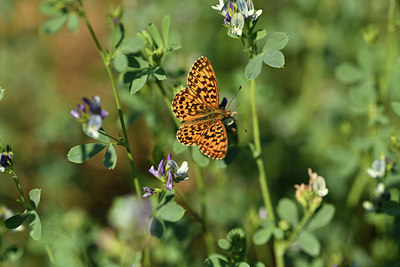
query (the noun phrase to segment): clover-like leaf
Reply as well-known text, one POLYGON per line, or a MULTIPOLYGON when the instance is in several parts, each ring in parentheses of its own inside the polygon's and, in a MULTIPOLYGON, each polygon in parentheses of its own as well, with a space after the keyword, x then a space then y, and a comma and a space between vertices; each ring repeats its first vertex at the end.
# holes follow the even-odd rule
POLYGON ((278 202, 277 208, 277 212, 279 216, 281 219, 286 220, 291 223, 292 226, 297 226, 298 222, 298 210, 296 205, 294 201, 285 197, 278 202))
POLYGON ((313 216, 310 221, 307 228, 310 231, 326 226, 332 219, 334 215, 335 211, 335 207, 331 204, 327 204, 325 203, 313 216))
POLYGON ((9 218, 4 221, 6 228, 11 229, 15 229, 22 225, 24 221, 25 221, 29 214, 30 213, 24 212, 26 213, 18 214, 17 214, 9 218))
POLYGON ((261 71, 262 63, 263 59, 263 55, 261 54, 260 54, 251 59, 250 61, 246 66, 245 71, 245 75, 248 80, 252 80, 256 78, 257 78, 261 71))
POLYGON ((270 51, 279 50, 283 49, 286 45, 288 41, 288 37, 286 33, 280 32, 275 32, 274 34, 273 32, 266 42, 264 48, 263 47, 263 52, 266 53, 270 51))
POLYGON ((31 201, 32 204, 33 202, 33 207, 36 209, 38 206, 40 201, 41 193, 41 189, 32 189, 29 193, 29 197, 31 201))
POLYGON ((30 211, 29 216, 29 227, 30 235, 34 241, 40 240, 41 236, 41 222, 39 216, 36 212, 37 211, 30 211))
POLYGON ((163 68, 159 67, 155 67, 157 68, 153 71, 153 75, 159 80, 165 80, 166 78, 165 72, 163 68))
POLYGON ((103 159, 103 165, 109 169, 114 169, 116 165, 117 159, 117 157, 115 149, 113 145, 111 144, 110 144, 107 149, 103 159))
POLYGON ((165 225, 163 221, 158 218, 154 217, 156 218, 152 218, 149 225, 149 231, 151 235, 157 237, 157 238, 161 238, 163 235, 165 231, 165 225))
POLYGON ((262 245, 267 243, 271 237, 272 236, 272 232, 273 228, 271 227, 267 227, 269 228, 262 228, 255 232, 253 236, 253 243, 256 245, 262 245))
POLYGON ((40 27, 40 31, 45 34, 51 34, 55 33, 61 29, 66 22, 68 17, 69 16, 62 14, 64 15, 58 16, 57 16, 43 23, 40 27))
POLYGON ((141 89, 142 89, 146 82, 147 82, 150 71, 147 69, 145 70, 140 72, 136 74, 135 78, 133 80, 130 85, 130 90, 129 90, 131 94, 132 95, 139 91, 141 89))
POLYGON ((68 30, 71 32, 75 32, 79 29, 80 23, 80 19, 78 15, 74 13, 70 13, 68 16, 68 30))
POLYGON ((155 43, 156 43, 157 47, 163 48, 164 46, 164 44, 161 36, 159 31, 156 26, 152 23, 150 23, 149 28, 149 32, 151 36, 155 43))
POLYGON ((262 57, 262 61, 263 59, 264 63, 272 67, 277 68, 281 68, 284 66, 285 62, 284 56, 282 52, 277 50, 267 51, 262 57))
POLYGON ((303 250, 305 252, 311 256, 313 256, 314 257, 319 255, 320 249, 320 244, 318 240, 314 235, 309 232, 302 232, 298 237, 299 242, 300 246, 303 250))
POLYGON ((97 154, 102 150, 105 148, 105 144, 99 143, 87 143, 89 144, 77 145, 70 149, 67 156, 68 160, 75 163, 82 163, 86 161, 97 154))
POLYGON ((166 221, 175 222, 179 221, 184 215, 185 211, 185 210, 183 207, 172 201, 170 201, 159 209, 158 211, 160 218, 166 221))
POLYGON ((165 46, 168 47, 169 39, 169 35, 170 19, 170 15, 165 15, 167 16, 164 16, 161 23, 162 33, 164 41, 165 46))

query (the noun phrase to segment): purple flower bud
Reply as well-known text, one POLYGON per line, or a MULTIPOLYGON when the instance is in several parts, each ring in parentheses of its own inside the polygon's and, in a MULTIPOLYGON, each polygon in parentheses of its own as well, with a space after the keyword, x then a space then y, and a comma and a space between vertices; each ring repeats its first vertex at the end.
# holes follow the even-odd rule
POLYGON ((145 198, 149 197, 155 194, 155 190, 151 188, 147 187, 143 187, 143 190, 147 193, 143 194, 144 199, 145 198))
POLYGON ((158 178, 160 178, 165 175, 165 168, 164 159, 162 159, 159 164, 157 170, 155 170, 154 166, 151 166, 151 168, 149 170, 150 173, 154 176, 158 178))
POLYGON ((173 183, 171 171, 170 169, 168 172, 168 179, 166 185, 167 190, 171 191, 173 187, 173 183))

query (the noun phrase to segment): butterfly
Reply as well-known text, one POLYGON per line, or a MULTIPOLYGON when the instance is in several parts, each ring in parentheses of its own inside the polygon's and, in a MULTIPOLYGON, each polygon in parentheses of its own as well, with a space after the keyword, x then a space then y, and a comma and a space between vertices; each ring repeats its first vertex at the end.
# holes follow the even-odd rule
POLYGON ((212 159, 224 159, 226 155, 228 147, 228 139, 226 129, 222 122, 223 119, 230 116, 230 111, 219 108, 219 96, 217 83, 215 73, 209 60, 205 57, 199 57, 194 63, 188 75, 187 82, 187 86, 176 94, 172 102, 172 110, 176 117, 183 123, 178 130, 176 135, 179 142, 188 146, 198 146, 201 152, 212 159))

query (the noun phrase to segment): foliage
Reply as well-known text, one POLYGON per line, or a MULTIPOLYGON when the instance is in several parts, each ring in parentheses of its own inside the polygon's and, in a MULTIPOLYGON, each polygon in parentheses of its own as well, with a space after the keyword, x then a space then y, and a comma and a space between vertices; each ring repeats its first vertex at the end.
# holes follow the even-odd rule
POLYGON ((120 5, 110 6, 109 1, 61 0, 22 1, 0 0, 0 87, 0 121, 0 265, 11 266, 378 266, 394 266, 399 263, 400 230, 400 184, 399 163, 400 159, 399 26, 399 1, 280 1, 222 0, 207 4, 202 1, 118 1, 120 5), (223 122, 229 138, 228 154, 224 160, 216 161, 205 157, 197 147, 185 147, 176 140, 176 131, 181 124, 171 110, 171 102, 177 92, 188 86, 187 75, 193 62, 202 55, 211 61, 218 81, 220 101, 225 96, 230 100, 241 87, 233 102, 223 100, 220 107, 234 111, 223 122), (73 106, 82 98, 83 103, 73 106))

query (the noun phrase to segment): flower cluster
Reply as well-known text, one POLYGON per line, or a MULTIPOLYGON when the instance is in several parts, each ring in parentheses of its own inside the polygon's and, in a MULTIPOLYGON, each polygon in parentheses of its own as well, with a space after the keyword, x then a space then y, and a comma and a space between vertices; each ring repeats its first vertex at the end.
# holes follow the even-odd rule
POLYGON ((0 147, 1 154, 0 155, 0 172, 6 172, 12 168, 13 160, 13 154, 9 145, 7 145, 6 148, 0 147))
POLYGON ((215 10, 219 10, 220 14, 224 16, 224 23, 229 29, 230 34, 238 36, 241 36, 246 21, 255 21, 262 13, 262 9, 255 11, 255 9, 252 0, 229 0, 224 3, 224 0, 219 0, 219 4, 211 7, 215 10))
POLYGON ((310 177, 308 185, 303 184, 299 185, 295 185, 296 191, 296 198, 301 205, 306 209, 312 212, 316 210, 320 205, 322 201, 322 197, 326 196, 329 190, 326 187, 325 179, 321 176, 314 172, 310 168, 308 169, 309 179, 310 177))
POLYGON ((81 99, 88 105, 88 111, 85 104, 78 104, 77 109, 71 110, 70 114, 80 122, 85 124, 85 128, 88 135, 94 138, 99 138, 99 131, 102 126, 102 120, 108 116, 108 112, 106 110, 102 110, 100 102, 100 96, 93 96, 93 102, 85 97, 81 99))
MULTIPOLYGON (((149 170, 149 172, 163 183, 164 183, 167 190, 171 191, 173 187, 174 183, 178 183, 184 181, 188 179, 188 164, 185 160, 180 167, 178 165, 172 158, 171 154, 169 154, 166 161, 163 158, 160 162, 157 169, 157 171, 153 165, 149 170)), ((142 197, 149 197, 157 193, 162 191, 162 189, 156 188, 155 189, 147 187, 142 187, 146 193, 142 197)))
POLYGON ((379 181, 373 193, 373 197, 372 201, 364 201, 363 204, 364 209, 368 212, 382 212, 382 207, 385 202, 390 200, 390 192, 386 189, 384 184, 381 180, 386 176, 387 172, 391 170, 393 166, 393 164, 391 160, 382 155, 380 159, 375 159, 372 164, 371 168, 367 168, 367 172, 370 177, 379 181))

